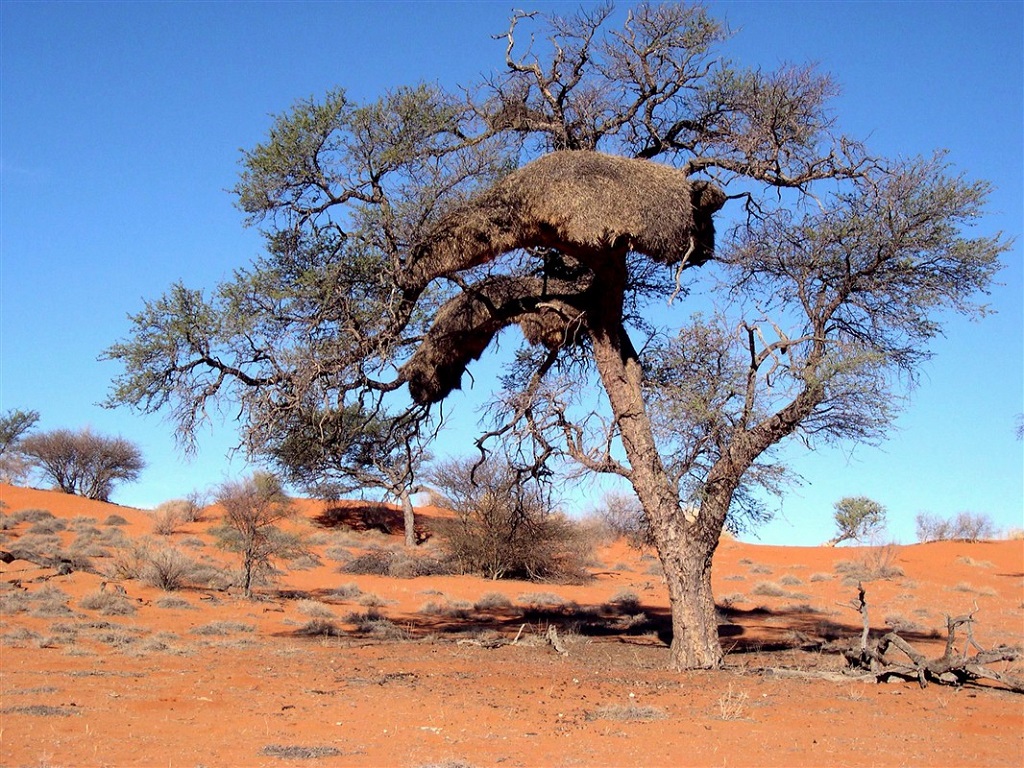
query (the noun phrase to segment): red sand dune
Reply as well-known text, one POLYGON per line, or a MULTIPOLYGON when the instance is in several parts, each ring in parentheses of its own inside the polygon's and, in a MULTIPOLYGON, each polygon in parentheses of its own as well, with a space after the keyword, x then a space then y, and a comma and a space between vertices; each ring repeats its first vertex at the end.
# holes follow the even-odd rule
MULTIPOLYGON (((983 646, 1024 642, 1024 542, 940 543, 892 548, 790 548, 724 541, 715 559, 715 591, 723 610, 722 640, 728 664, 721 672, 669 673, 663 634, 669 605, 654 558, 618 542, 599 548, 590 583, 568 586, 450 576, 400 578, 339 574, 337 557, 373 546, 400 551, 400 522, 384 520, 391 533, 350 531, 322 502, 302 501, 293 527, 310 535, 321 564, 303 563, 250 601, 231 591, 191 588, 168 593, 134 580, 122 580, 126 615, 94 606, 117 554, 149 536, 152 549, 177 549, 194 559, 229 566, 235 557, 212 546, 216 509, 168 536, 152 536, 152 517, 140 511, 49 492, 0 485, 7 516, 29 509, 47 509, 62 524, 21 522, 5 530, 0 549, 12 550, 25 543, 88 551, 96 573, 77 571, 67 575, 18 559, 0 570, 0 765, 328 766, 833 765, 1023 765, 1024 761, 1024 697, 1001 690, 870 683, 839 677, 841 658, 812 650, 823 637, 859 635, 860 616, 846 606, 857 590, 844 578, 855 565, 892 568, 893 577, 866 584, 873 628, 897 622, 919 649, 940 656, 946 615, 976 611, 975 639, 983 646), (543 637, 552 623, 569 654, 559 654, 543 637), (635 595, 637 606, 612 601, 626 589, 635 595), (360 626, 357 615, 387 620, 360 626)), ((442 511, 420 510, 424 532, 442 511)), ((995 665, 1002 671, 1024 677, 1024 664, 995 665)))

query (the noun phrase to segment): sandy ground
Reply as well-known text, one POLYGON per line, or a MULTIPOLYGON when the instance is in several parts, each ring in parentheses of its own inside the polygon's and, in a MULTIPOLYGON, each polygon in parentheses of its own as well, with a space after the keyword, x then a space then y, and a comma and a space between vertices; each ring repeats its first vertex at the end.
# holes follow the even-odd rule
MULTIPOLYGON (((21 559, 2 566, 0 583, 0 763, 4 766, 600 766, 702 765, 816 766, 1019 766, 1024 764, 1024 697, 995 687, 959 689, 903 683, 879 684, 842 676, 842 658, 819 650, 823 639, 858 636, 861 617, 849 607, 857 572, 891 573, 866 584, 873 629, 897 625, 917 648, 937 657, 942 653, 946 615, 976 611, 975 639, 983 646, 1024 643, 1024 541, 833 549, 770 547, 725 540, 716 558, 715 580, 727 666, 722 671, 680 674, 667 671, 667 598, 655 558, 616 541, 599 548, 588 584, 568 586, 447 576, 400 578, 340 573, 338 565, 367 550, 401 551, 401 535, 354 531, 324 517, 324 505, 305 501, 295 526, 309 536, 320 561, 297 562, 253 601, 226 590, 188 588, 171 592, 106 576, 134 542, 150 541, 151 551, 174 549, 196 561, 223 567, 233 557, 213 546, 214 510, 170 535, 155 536, 150 514, 50 492, 0 486, 7 517, 0 550, 32 544, 87 556, 99 574, 79 571, 64 575, 21 559), (553 625, 565 655, 545 639, 553 625), (22 519, 18 513, 33 509, 51 512, 22 519)), ((1024 663, 994 664, 1001 672, 1024 676, 1024 663)), ((425 531, 438 511, 426 510, 421 518, 425 531)))

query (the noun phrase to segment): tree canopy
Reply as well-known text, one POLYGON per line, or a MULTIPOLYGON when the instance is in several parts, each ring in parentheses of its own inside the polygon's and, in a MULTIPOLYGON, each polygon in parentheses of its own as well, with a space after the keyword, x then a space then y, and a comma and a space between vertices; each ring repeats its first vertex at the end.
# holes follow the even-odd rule
POLYGON ((728 33, 702 6, 638 4, 618 18, 610 5, 588 6, 571 17, 516 13, 505 36, 504 69, 457 91, 430 84, 399 88, 370 103, 354 103, 340 88, 276 117, 267 140, 243 155, 243 172, 234 190, 241 208, 265 237, 266 255, 209 294, 179 285, 132 317, 130 335, 105 353, 124 365, 109 401, 149 411, 167 409, 187 443, 216 401, 238 404, 248 451, 280 459, 293 434, 310 426, 343 467, 359 463, 365 437, 335 427, 355 415, 373 437, 378 419, 432 430, 440 403, 503 329, 518 325, 524 342, 496 398, 493 423, 478 444, 511 443, 518 470, 544 477, 557 458, 627 479, 641 502, 664 566, 673 608, 673 665, 704 668, 721 663, 710 583, 711 562, 723 525, 765 513, 757 489, 779 490, 788 472, 772 454, 783 439, 880 441, 949 310, 975 316, 1008 243, 1001 237, 971 237, 967 231, 983 213, 988 187, 952 171, 941 156, 882 158, 839 130, 831 107, 837 85, 812 67, 743 68, 718 52, 728 33), (685 299, 695 279, 714 282, 715 311, 689 317, 685 299), (593 407, 592 386, 606 392, 607 407, 593 407))

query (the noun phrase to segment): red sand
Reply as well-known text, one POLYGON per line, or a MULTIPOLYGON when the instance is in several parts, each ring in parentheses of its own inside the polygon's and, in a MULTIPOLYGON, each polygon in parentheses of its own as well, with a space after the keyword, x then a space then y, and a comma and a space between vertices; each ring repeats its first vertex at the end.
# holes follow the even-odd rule
MULTIPOLYGON (((188 589, 169 594, 132 580, 120 582, 136 612, 108 616, 79 603, 97 592, 104 577, 80 571, 64 576, 18 559, 0 570, 0 764, 7 766, 117 765, 216 766, 340 766, 873 765, 1024 765, 1024 697, 1000 690, 872 683, 798 673, 836 673, 844 666, 836 655, 798 650, 826 635, 857 636, 861 618, 846 606, 856 589, 843 583, 845 562, 897 566, 904 575, 867 584, 873 626, 882 629, 886 620, 913 624, 907 637, 930 655, 940 655, 945 616, 977 610, 976 640, 984 646, 1021 643, 1024 637, 1024 541, 914 545, 894 549, 766 547, 725 540, 715 560, 715 590, 732 623, 722 626, 728 666, 722 671, 680 674, 667 671, 667 649, 656 631, 667 615, 667 596, 653 559, 618 542, 599 550, 592 582, 579 587, 447 576, 404 579, 342 574, 326 553, 333 547, 399 546, 401 537, 326 529, 311 522, 324 506, 303 501, 297 527, 312 535, 323 564, 287 572, 255 602, 221 591, 188 589), (368 611, 372 605, 409 639, 385 639, 359 634, 347 614, 368 611), (609 602, 620 590, 633 590, 641 606, 623 613, 609 602), (569 655, 560 655, 542 638, 550 622, 558 625, 569 655), (316 618, 338 628, 338 636, 306 636, 300 631, 316 618), (475 609, 481 595, 505 594, 513 606, 475 609), (523 605, 559 599, 565 604, 523 616, 523 605), (521 630, 517 644, 490 647, 497 636, 511 640, 521 630), (331 593, 341 585, 354 585, 346 597, 331 593), (646 615, 630 630, 628 613, 646 615)), ((0 486, 6 513, 45 508, 69 526, 56 534, 64 547, 88 529, 120 529, 132 541, 151 535, 152 520, 147 513, 50 492, 0 486), (126 519, 126 526, 104 524, 113 513, 126 519)), ((209 529, 216 523, 212 509, 206 517, 154 542, 226 565, 232 556, 213 547, 209 529)), ((29 535, 30 522, 8 529, 0 549, 12 550, 29 535)), ((1024 677, 1024 663, 995 665, 996 669, 1024 677)), ((111 558, 95 556, 96 569, 109 569, 111 558)), ((422 516, 427 529, 436 509, 422 516)))

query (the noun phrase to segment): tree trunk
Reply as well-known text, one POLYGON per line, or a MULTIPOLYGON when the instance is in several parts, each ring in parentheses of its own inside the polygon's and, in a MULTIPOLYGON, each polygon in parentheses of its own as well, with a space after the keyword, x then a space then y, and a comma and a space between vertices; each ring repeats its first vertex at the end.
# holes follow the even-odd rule
MULTIPOLYGON (((680 503, 679 492, 664 468, 643 398, 643 374, 637 353, 623 325, 621 305, 608 300, 620 290, 624 276, 612 268, 598 277, 605 287, 601 301, 590 309, 588 318, 596 365, 609 400, 629 463, 629 478, 651 523, 668 584, 672 618, 671 666, 678 670, 715 668, 721 666, 723 657, 718 639, 715 606, 711 586, 711 562, 725 518, 712 517, 711 523, 701 522, 700 518, 688 519, 680 503)), ((618 264, 618 260, 610 259, 608 265, 618 264)))
POLYGON ((678 670, 719 668, 723 662, 723 654, 719 640, 716 608, 711 585, 711 570, 714 547, 686 536, 681 545, 662 555, 662 562, 669 591, 672 620, 671 666, 678 670))
POLYGON ((403 512, 405 539, 405 546, 408 548, 414 548, 417 544, 415 528, 415 514, 410 494, 407 490, 403 490, 400 495, 403 512))

